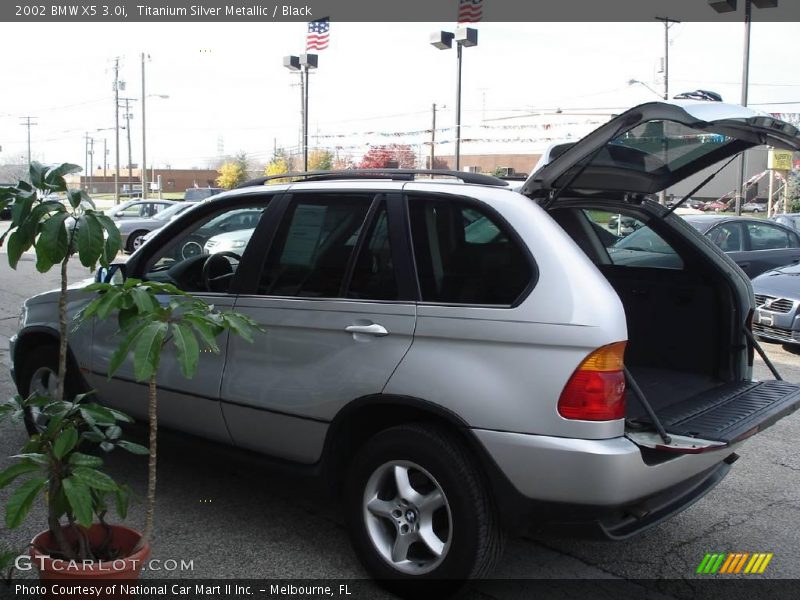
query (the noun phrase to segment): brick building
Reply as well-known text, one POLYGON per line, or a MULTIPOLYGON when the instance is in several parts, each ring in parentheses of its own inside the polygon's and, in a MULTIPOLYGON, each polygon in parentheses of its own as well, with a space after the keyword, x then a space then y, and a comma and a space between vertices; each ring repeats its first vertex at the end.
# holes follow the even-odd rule
MULTIPOLYGON (((198 187, 216 187, 216 178, 220 175, 216 170, 200 169, 153 169, 148 171, 147 176, 150 193, 158 192, 159 177, 162 192, 167 193, 184 192, 187 188, 198 187)), ((100 167, 89 177, 79 174, 68 177, 68 185, 73 186, 79 186, 92 194, 103 194, 114 193, 114 169, 106 169, 104 176, 103 171, 100 167)), ((136 192, 141 192, 141 171, 137 168, 132 169, 129 176, 128 169, 120 169, 119 182, 121 193, 136 192)))

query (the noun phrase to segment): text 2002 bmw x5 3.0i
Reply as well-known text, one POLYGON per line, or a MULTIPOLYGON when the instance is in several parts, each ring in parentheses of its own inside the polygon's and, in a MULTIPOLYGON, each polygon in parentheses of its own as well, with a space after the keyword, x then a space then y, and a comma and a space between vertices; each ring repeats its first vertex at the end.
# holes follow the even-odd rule
MULTIPOLYGON (((751 381, 755 341, 749 330, 754 305, 749 279, 727 256, 680 218, 650 199, 656 192, 751 147, 764 144, 797 150, 800 142, 796 128, 746 108, 710 102, 647 103, 622 114, 577 143, 553 149, 518 193, 492 177, 459 173, 461 181, 420 178, 402 171, 307 174, 290 183, 255 182, 209 199, 168 224, 144 244, 113 276, 170 282, 221 307, 234 307, 262 324, 268 332, 251 345, 234 336, 224 341, 222 355, 203 354, 197 377, 186 382, 172 356, 159 375, 161 422, 175 429, 315 468, 337 484, 355 550, 370 574, 400 589, 421 580, 464 579, 486 574, 501 552, 504 532, 537 518, 586 523, 610 538, 624 538, 652 526, 696 501, 725 476, 743 440, 799 407, 800 388, 782 381, 751 381), (617 214, 653 232, 646 247, 616 246, 621 238, 607 223, 617 214)), ((144 398, 129 365, 107 380, 116 319, 79 329, 70 342, 69 390, 96 389, 102 401, 144 418, 144 398)), ((12 347, 14 376, 21 393, 48 388, 55 376, 57 296, 48 292, 27 300, 12 347)), ((68 310, 76 313, 91 297, 87 291, 71 290, 68 310)), ((42 424, 29 415, 31 429, 42 424)))

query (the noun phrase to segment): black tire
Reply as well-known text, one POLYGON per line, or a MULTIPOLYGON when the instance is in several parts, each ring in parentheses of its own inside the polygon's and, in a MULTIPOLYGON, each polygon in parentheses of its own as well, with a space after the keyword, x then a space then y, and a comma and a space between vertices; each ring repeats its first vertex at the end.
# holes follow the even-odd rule
MULTIPOLYGON (((436 426, 423 424, 410 424, 393 427, 376 434, 359 451, 348 471, 344 491, 345 513, 352 542, 356 553, 369 574, 390 591, 405 597, 430 594, 433 585, 438 595, 452 594, 459 590, 466 580, 484 576, 489 573, 502 553, 504 536, 498 525, 494 507, 482 476, 464 445, 456 436, 436 426), (444 506, 435 513, 438 522, 448 522, 446 542, 439 558, 430 560, 430 570, 419 573, 403 572, 401 563, 393 562, 393 558, 384 556, 378 546, 381 540, 374 541, 377 524, 381 523, 386 535, 399 541, 401 521, 387 514, 377 518, 366 508, 367 490, 384 468, 396 462, 422 467, 420 472, 408 467, 409 476, 431 476, 445 498, 444 506)), ((403 555, 415 565, 412 552, 426 552, 429 548, 420 541, 413 544, 403 555), (417 543, 422 544, 421 550, 413 550, 417 543)), ((412 522, 420 530, 424 516, 420 510, 412 522)), ((402 503, 403 511, 410 505, 402 503)), ((391 515, 402 512, 396 509, 391 515)))
POLYGON ((129 254, 133 253, 136 249, 135 244, 136 239, 145 235, 150 232, 146 230, 137 230, 132 233, 128 236, 125 251, 129 254))
MULTIPOLYGON (((32 380, 35 374, 42 368, 49 369, 56 374, 58 370, 58 348, 54 343, 33 348, 28 351, 25 356, 21 357, 16 366, 17 376, 17 387, 20 394, 23 398, 28 397, 32 390, 32 380)), ((65 384, 65 395, 68 400, 85 391, 76 374, 71 372, 68 367, 67 378, 65 384)), ((35 435, 39 431, 29 410, 26 410, 24 421, 27 430, 30 435, 35 435)))

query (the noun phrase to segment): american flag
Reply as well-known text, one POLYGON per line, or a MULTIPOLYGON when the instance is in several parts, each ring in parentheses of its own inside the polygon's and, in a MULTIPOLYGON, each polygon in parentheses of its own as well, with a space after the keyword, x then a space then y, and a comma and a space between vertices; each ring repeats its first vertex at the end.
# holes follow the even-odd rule
POLYGON ((328 47, 329 40, 330 18, 326 17, 308 23, 308 29, 306 41, 306 50, 322 50, 328 47))
POLYGON ((479 22, 482 18, 482 0, 459 0, 458 24, 473 23, 479 22))

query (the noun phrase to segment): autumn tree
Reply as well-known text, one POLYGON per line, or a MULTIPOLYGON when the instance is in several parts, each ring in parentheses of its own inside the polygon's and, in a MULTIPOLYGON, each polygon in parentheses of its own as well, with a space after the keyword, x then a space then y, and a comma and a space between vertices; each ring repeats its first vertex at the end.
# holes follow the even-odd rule
POLYGON ((326 149, 317 148, 311 151, 309 154, 308 166, 309 170, 330 170, 333 168, 334 156, 332 152, 326 149))
POLYGON ((275 152, 271 161, 267 164, 264 172, 265 176, 272 176, 290 172, 293 170, 293 159, 284 148, 278 148, 275 152))
POLYGON ((364 155, 361 161, 358 165, 359 169, 390 168, 414 168, 416 164, 416 156, 410 145, 405 144, 392 144, 384 145, 372 146, 368 152, 364 155))
POLYGON ((227 159, 218 169, 219 176, 216 180, 217 185, 225 189, 231 189, 245 182, 247 178, 247 171, 249 159, 245 151, 241 151, 233 157, 227 159))

